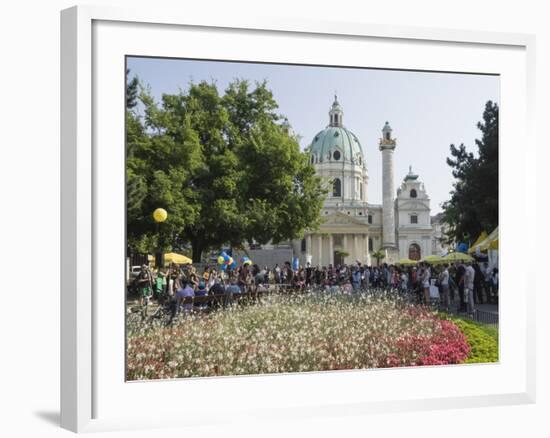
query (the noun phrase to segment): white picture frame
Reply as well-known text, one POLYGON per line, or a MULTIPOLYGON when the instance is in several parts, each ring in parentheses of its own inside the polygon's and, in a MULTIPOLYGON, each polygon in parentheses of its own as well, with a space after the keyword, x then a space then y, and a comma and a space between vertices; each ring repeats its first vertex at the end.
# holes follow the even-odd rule
MULTIPOLYGON (((140 397, 160 397, 185 385, 190 394, 216 395, 221 400, 232 400, 236 393, 244 394, 235 408, 216 416, 219 422, 231 421, 236 412, 241 418, 307 417, 316 416, 529 403, 535 401, 535 291, 533 267, 516 260, 516 272, 520 269, 528 280, 518 285, 506 269, 510 262, 505 252, 534 249, 533 235, 523 233, 518 237, 513 231, 519 220, 526 227, 535 228, 534 215, 528 216, 522 202, 536 205, 533 124, 534 116, 534 36, 530 35, 348 23, 284 20, 268 18, 226 22, 224 18, 191 16, 177 11, 150 10, 142 11, 106 7, 78 6, 61 12, 61 418, 61 426, 76 432, 189 425, 189 417, 179 419, 161 407, 149 409, 146 417, 116 408, 140 397), (110 270, 108 251, 117 256, 118 246, 109 247, 107 236, 120 237, 119 202, 122 151, 120 120, 123 116, 123 104, 111 115, 101 110, 113 106, 103 96, 120 100, 124 70, 116 77, 121 54, 170 56, 171 47, 160 43, 167 34, 178 37, 180 30, 183 38, 193 38, 193 32, 200 32, 201 38, 217 38, 225 32, 237 41, 241 38, 269 43, 293 38, 311 46, 310 62, 324 63, 320 55, 316 58, 315 44, 331 41, 340 46, 385 44, 404 59, 384 58, 384 54, 373 49, 373 62, 388 68, 460 71, 460 56, 470 59, 468 71, 475 71, 476 56, 467 53, 480 50, 491 59, 478 60, 478 71, 502 74, 502 148, 521 140, 523 155, 515 160, 504 153, 500 163, 502 176, 514 174, 517 180, 514 186, 501 177, 501 190, 521 201, 512 207, 501 195, 501 291, 501 362, 486 366, 426 367, 413 370, 381 370, 207 379, 188 379, 184 382, 154 382, 134 383, 121 381, 120 338, 111 345, 106 333, 112 325, 114 334, 119 333, 124 314, 119 312, 124 296, 111 310, 106 308, 102 299, 108 279, 116 278, 125 261, 110 270), (446 390, 428 387, 429 381, 451 377, 479 383, 478 392, 467 386, 446 390), (405 381, 414 371, 415 380, 426 385, 400 393, 399 384, 389 390, 391 382, 405 381), (294 404, 286 403, 283 390, 300 386, 310 395, 297 396, 294 404), (112 142, 119 154, 106 161, 104 152, 97 145, 112 142), (419 49, 419 58, 405 60, 404 46, 419 49), (374 389, 372 397, 351 391, 367 383, 374 389), (126 32, 136 38, 130 53, 123 45, 126 32), (512 303, 505 293, 508 287, 521 290, 512 303), (261 393, 271 394, 263 406, 255 406, 261 393), (113 357, 111 373, 104 357, 113 357), (111 198, 107 191, 110 187, 117 188, 111 198), (443 53, 457 49, 457 53, 450 57, 443 53), (379 396, 385 387, 389 397, 379 396), (437 55, 428 63, 430 51, 437 55), (111 221, 110 208, 117 211, 111 221)), ((263 45, 250 42, 248 61, 271 56, 289 62, 299 60, 299 52, 259 54, 263 45)), ((209 50, 215 58, 234 59, 214 42, 192 50, 209 50)), ((208 421, 196 411, 191 417, 199 424, 208 421)), ((349 65, 342 50, 341 65, 349 65)))

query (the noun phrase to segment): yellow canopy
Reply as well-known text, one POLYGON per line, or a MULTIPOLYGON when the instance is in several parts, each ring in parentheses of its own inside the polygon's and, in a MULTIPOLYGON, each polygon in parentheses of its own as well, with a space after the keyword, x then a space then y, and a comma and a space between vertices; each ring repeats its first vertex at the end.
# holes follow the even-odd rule
POLYGON ((476 253, 479 247, 479 252, 485 252, 490 249, 499 249, 499 229, 497 226, 488 236, 480 242, 476 241, 476 243, 467 251, 471 254, 476 253))
POLYGON ((482 231, 482 232, 477 239, 471 246, 468 251, 469 254, 472 254, 476 252, 476 247, 480 245, 486 238, 487 240, 488 234, 484 231, 482 231))
POLYGON ((182 265, 183 264, 191 264, 192 260, 189 258, 183 255, 175 253, 167 253, 165 254, 164 255, 164 261, 166 264, 170 263, 174 263, 182 265))
POLYGON ((499 247, 499 231, 498 227, 489 234, 489 235, 480 246, 481 251, 486 251, 490 249, 498 249, 499 247))
POLYGON ((445 260, 441 257, 437 255, 428 255, 420 260, 420 262, 426 262, 424 263, 434 264, 443 263, 444 261, 445 260))
POLYGON ((458 252, 452 252, 443 257, 443 261, 450 261, 448 262, 457 261, 471 261, 475 260, 469 255, 464 253, 458 252))
POLYGON ((394 263, 397 265, 405 265, 403 266, 415 265, 419 262, 418 261, 407 258, 403 258, 394 263))

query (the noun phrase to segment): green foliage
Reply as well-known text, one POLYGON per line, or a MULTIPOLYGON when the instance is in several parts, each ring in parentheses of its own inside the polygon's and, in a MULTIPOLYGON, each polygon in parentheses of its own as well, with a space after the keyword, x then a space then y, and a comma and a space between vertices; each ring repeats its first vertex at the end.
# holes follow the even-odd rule
POLYGON ((377 266, 381 265, 380 264, 380 260, 384 259, 385 257, 385 252, 380 249, 371 254, 372 257, 376 259, 377 263, 377 266))
POLYGON ((447 158, 447 163, 452 169, 453 176, 456 180, 451 191, 451 199, 443 204, 444 220, 450 226, 447 235, 449 242, 455 242, 473 240, 483 231, 491 232, 498 224, 498 119, 499 107, 495 102, 487 101, 483 115, 483 122, 479 122, 477 126, 483 132, 481 140, 477 139, 478 157, 466 151, 463 143, 458 148, 451 143, 450 147, 451 157, 447 158))
POLYGON ((143 117, 139 117, 131 107, 127 109, 128 242, 131 247, 141 251, 151 251, 159 246, 168 249, 192 245, 194 261, 199 261, 204 250, 227 244, 240 248, 245 241, 274 242, 300 237, 308 227, 314 228, 318 225, 325 192, 305 153, 300 151, 299 144, 279 123, 280 118, 275 112, 277 105, 265 83, 256 83, 253 89, 246 81, 236 80, 230 84, 224 94, 220 95, 215 83, 191 83, 186 93, 163 95, 160 104, 155 103, 148 90, 141 88, 139 99, 143 106, 143 117), (168 210, 168 219, 158 235, 151 217, 152 212, 157 206, 168 210))
POLYGON ((471 349, 469 356, 465 363, 485 363, 498 362, 499 358, 498 339, 498 328, 469 320, 456 317, 452 317, 442 314, 441 317, 445 319, 449 319, 455 323, 466 336, 471 349))
POLYGON ((130 110, 134 109, 137 105, 138 94, 139 90, 139 79, 135 76, 130 80, 128 82, 128 78, 130 71, 128 68, 126 71, 127 80, 126 91, 126 109, 130 110))

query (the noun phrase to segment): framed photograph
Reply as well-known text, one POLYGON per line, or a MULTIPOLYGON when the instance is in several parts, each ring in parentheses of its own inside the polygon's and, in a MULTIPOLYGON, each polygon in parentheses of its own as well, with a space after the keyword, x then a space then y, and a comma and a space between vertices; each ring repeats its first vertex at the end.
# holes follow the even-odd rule
POLYGON ((77 432, 232 422, 237 418, 301 417, 529 403, 535 400, 534 295, 533 266, 516 254, 534 250, 533 234, 517 231, 536 227, 525 205, 536 205, 532 128, 534 85, 534 37, 528 35, 270 19, 234 22, 159 12, 78 6, 61 12, 62 193, 61 426, 77 432), (213 419, 206 405, 225 406, 213 419))

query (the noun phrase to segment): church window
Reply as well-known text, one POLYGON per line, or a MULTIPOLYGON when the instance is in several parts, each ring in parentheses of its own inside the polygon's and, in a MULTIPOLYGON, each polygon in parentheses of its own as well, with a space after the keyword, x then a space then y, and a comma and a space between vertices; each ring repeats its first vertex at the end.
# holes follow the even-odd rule
POLYGON ((410 223, 413 224, 418 224, 418 216, 415 214, 414 214, 410 216, 410 223))
POLYGON ((363 197, 363 184, 361 183, 359 184, 360 192, 360 198, 362 201, 363 197))
POLYGON ((367 218, 368 219, 368 223, 371 224, 373 223, 373 217, 370 213, 367 218))
POLYGON ((311 164, 314 164, 315 158, 313 154, 311 157, 311 164))
POLYGON ((390 140, 390 132, 386 132, 386 139, 389 140, 390 140))
POLYGON ((362 212, 358 212, 358 215, 362 216, 364 214, 362 212))
POLYGON ((336 114, 334 114, 334 123, 337 124, 338 124, 338 115, 336 114))
POLYGON ((351 214, 349 210, 347 213, 349 216, 351 214))
POLYGON ((374 239, 370 238, 368 240, 368 251, 371 252, 372 252, 374 247, 373 240, 374 239))
POLYGON ((333 197, 340 197, 341 195, 341 183, 340 179, 336 178, 333 182, 333 197))
POLYGON ((306 238, 302 239, 301 244, 301 250, 302 252, 306 252, 306 239, 304 239, 306 238))
POLYGON ((417 191, 415 189, 411 189, 410 193, 410 197, 413 198, 417 198, 417 191))
POLYGON ((334 160, 339 160, 341 155, 339 151, 334 151, 333 156, 334 160))

